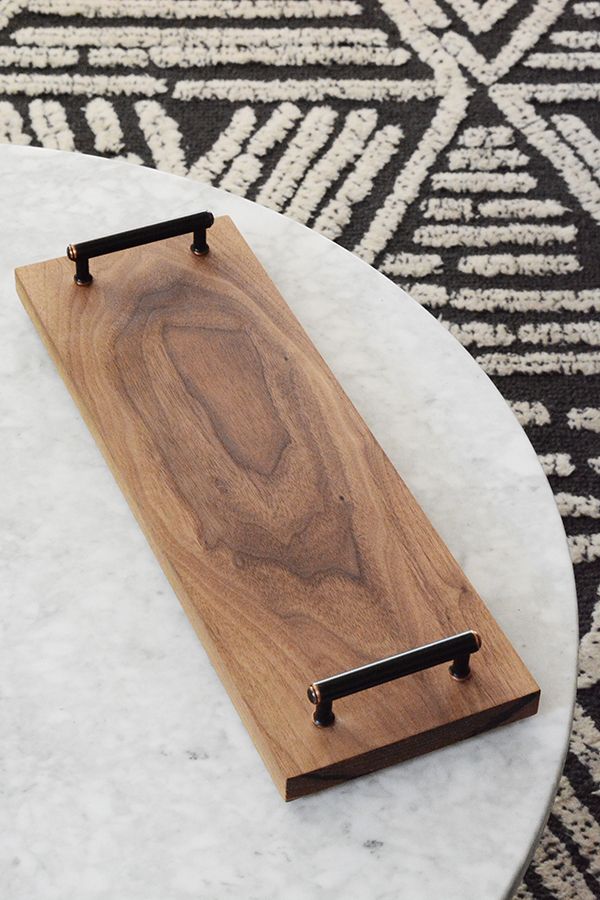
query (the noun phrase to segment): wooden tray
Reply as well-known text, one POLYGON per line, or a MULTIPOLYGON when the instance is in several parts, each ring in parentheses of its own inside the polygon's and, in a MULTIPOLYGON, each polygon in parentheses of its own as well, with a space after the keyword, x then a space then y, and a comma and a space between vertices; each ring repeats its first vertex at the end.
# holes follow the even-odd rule
POLYGON ((210 253, 199 258, 190 252, 190 237, 179 236, 101 256, 93 264, 94 281, 86 287, 73 283, 74 264, 64 257, 16 269, 17 290, 206 649, 282 795, 289 800, 537 712, 539 688, 230 219, 223 216, 210 228, 210 253), (337 701, 332 727, 314 727, 306 691, 313 681, 471 629, 481 634, 482 648, 472 659, 473 678, 457 684, 442 664, 337 701))

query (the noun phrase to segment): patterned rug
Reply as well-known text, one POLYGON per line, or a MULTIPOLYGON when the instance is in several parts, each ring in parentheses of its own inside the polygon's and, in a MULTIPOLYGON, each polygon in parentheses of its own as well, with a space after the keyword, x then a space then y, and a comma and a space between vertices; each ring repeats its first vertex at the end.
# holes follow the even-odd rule
POLYGON ((600 3, 553 0, 29 0, 0 2, 0 140, 118 157, 212 183, 276 209, 338 241, 411 291, 471 352, 501 390, 533 442, 552 485, 568 533, 579 591, 581 645, 579 691, 572 742, 554 811, 517 897, 591 899, 600 896, 600 251, 600 3))

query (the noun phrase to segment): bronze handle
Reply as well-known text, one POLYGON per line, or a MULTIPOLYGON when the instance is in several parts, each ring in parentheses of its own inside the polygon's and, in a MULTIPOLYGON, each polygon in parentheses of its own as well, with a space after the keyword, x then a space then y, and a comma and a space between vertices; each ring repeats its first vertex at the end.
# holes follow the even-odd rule
POLYGON ((331 726, 336 719, 332 708, 332 701, 405 676, 451 661, 450 674, 456 681, 466 681, 470 676, 470 655, 481 648, 481 638, 476 631, 467 631, 393 656, 311 683, 307 692, 309 701, 316 706, 313 716, 314 724, 320 726, 331 726))
POLYGON ((76 264, 75 283, 79 285, 89 285, 94 280, 89 270, 89 259, 99 256, 191 232, 193 233, 193 240, 190 249, 195 255, 205 255, 209 249, 206 239, 206 231, 215 221, 212 213, 205 211, 199 213, 131 230, 76 244, 70 244, 67 248, 67 257, 76 264))

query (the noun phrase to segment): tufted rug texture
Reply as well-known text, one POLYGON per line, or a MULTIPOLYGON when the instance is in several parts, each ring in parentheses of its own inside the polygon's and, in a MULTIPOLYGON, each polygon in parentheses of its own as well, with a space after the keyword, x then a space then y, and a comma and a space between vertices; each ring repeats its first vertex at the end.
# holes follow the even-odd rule
POLYGON ((117 157, 212 183, 278 210, 334 239, 410 290, 472 353, 509 402, 537 450, 563 516, 575 567, 580 607, 580 676, 572 742, 553 812, 517 896, 522 900, 593 900, 600 891, 600 3, 553 0, 28 0, 0 2, 0 140, 117 157))

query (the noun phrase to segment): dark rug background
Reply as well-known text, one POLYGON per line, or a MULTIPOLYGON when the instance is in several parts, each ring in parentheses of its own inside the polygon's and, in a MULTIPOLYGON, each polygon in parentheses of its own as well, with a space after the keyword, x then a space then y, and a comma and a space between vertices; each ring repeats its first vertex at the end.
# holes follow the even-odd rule
POLYGON ((7 0, 0 8, 0 140, 115 156, 220 185, 284 212, 337 240, 405 286, 469 348, 512 406, 536 448, 556 495, 572 550, 580 604, 581 670, 573 738, 555 807, 518 896, 522 898, 591 898, 600 896, 600 600, 600 231, 600 3, 557 0, 411 0, 85 0, 7 0))

